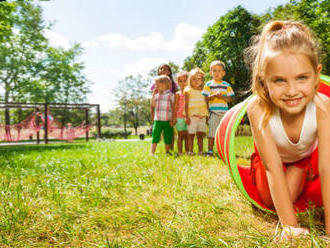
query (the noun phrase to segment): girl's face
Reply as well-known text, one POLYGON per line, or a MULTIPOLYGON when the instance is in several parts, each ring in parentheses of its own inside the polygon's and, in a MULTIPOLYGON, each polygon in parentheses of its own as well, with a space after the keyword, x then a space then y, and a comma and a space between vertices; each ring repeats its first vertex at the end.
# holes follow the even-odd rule
POLYGON ((156 87, 158 92, 161 93, 164 91, 166 91, 168 88, 169 83, 167 82, 160 81, 156 81, 156 87))
POLYGON ((170 76, 171 74, 170 68, 168 66, 165 65, 161 66, 158 70, 158 75, 165 75, 170 76))
POLYGON ((186 75, 184 75, 179 77, 178 76, 177 81, 179 85, 181 90, 182 90, 186 87, 187 83, 188 76, 186 75))
POLYGON ((191 79, 191 87, 194 89, 201 89, 204 83, 204 75, 200 73, 194 73, 196 74, 192 75, 190 81, 191 79))
POLYGON ((303 114, 306 106, 314 97, 319 80, 320 72, 322 67, 320 64, 315 72, 310 60, 306 55, 294 53, 284 52, 269 60, 265 69, 265 84, 271 100, 275 106, 279 108, 283 118, 296 116, 303 114))

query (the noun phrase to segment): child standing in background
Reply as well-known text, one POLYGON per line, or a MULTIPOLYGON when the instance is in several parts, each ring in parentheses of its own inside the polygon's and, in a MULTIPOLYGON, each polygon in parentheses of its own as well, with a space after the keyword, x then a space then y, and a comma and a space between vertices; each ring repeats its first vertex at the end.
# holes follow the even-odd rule
POLYGON ((185 97, 184 92, 186 85, 187 87, 188 76, 188 72, 184 71, 180 72, 176 75, 176 80, 179 85, 180 89, 176 94, 175 97, 175 105, 176 123, 175 127, 178 133, 178 139, 177 143, 178 151, 178 155, 182 155, 182 151, 183 141, 185 144, 185 151, 188 152, 189 148, 188 149, 187 125, 185 121, 185 97))
POLYGON ((228 109, 228 102, 231 102, 234 95, 234 93, 229 83, 222 80, 225 75, 225 64, 221 61, 217 60, 210 63, 210 74, 213 79, 205 84, 202 94, 205 96, 207 103, 208 101, 209 113, 208 124, 209 128, 208 141, 208 156, 213 156, 214 139, 217 128, 222 118, 228 109))
MULTIPOLYGON (((161 64, 158 69, 157 71, 157 75, 159 76, 161 75, 165 75, 169 77, 171 82, 170 87, 171 92, 174 94, 178 91, 178 86, 175 82, 173 78, 171 67, 167 64, 161 64)), ((153 93, 157 93, 157 90, 155 82, 151 87, 151 90, 153 93)))
POLYGON ((275 209, 283 228, 281 237, 285 239, 300 235, 308 234, 308 229, 299 226, 293 203, 297 201, 302 192, 307 181, 320 176, 322 198, 324 206, 325 224, 326 235, 330 236, 330 131, 329 127, 330 119, 330 100, 327 96, 317 92, 320 80, 320 74, 322 66, 319 62, 319 58, 317 42, 308 27, 298 22, 292 21, 274 21, 267 24, 253 46, 246 51, 253 72, 252 77, 252 90, 256 95, 249 104, 247 111, 251 126, 256 149, 256 153, 252 156, 251 167, 258 191, 265 205, 275 209))
POLYGON ((206 126, 206 118, 208 114, 207 105, 205 98, 202 94, 204 83, 204 73, 200 68, 196 68, 190 71, 188 80, 189 86, 185 91, 185 102, 186 122, 188 125, 188 134, 189 154, 193 156, 193 146, 195 134, 196 134, 197 138, 199 153, 201 156, 203 153, 203 138, 205 134, 206 126))
MULTIPOLYGON (((158 76, 163 75, 165 75, 169 77, 171 82, 170 86, 170 90, 174 95, 178 90, 178 86, 175 82, 173 78, 171 67, 167 64, 162 64, 158 67, 157 74, 158 76)), ((151 87, 152 94, 153 96, 156 92, 157 94, 157 88, 155 82, 151 87)), ((174 134, 172 137, 172 141, 170 147, 171 150, 173 150, 174 146, 174 134)))
POLYGON ((166 153, 169 153, 171 143, 172 143, 173 130, 174 104, 174 94, 170 90, 171 85, 171 81, 169 77, 165 75, 155 77, 155 84, 157 88, 157 93, 153 94, 151 101, 151 118, 152 122, 154 122, 152 134, 152 143, 151 152, 152 156, 155 153, 157 145, 160 140, 161 135, 162 131, 164 140, 166 153))

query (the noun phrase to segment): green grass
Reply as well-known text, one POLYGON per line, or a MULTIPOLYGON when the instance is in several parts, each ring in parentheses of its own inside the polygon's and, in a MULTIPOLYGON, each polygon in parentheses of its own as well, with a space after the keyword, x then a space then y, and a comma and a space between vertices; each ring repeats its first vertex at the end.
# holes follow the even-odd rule
MULTIPOLYGON (((231 180, 226 167, 219 159, 196 156, 192 157, 185 156, 177 157, 164 155, 164 145, 157 147, 157 158, 150 155, 150 141, 137 141, 135 142, 103 142, 38 145, 7 147, 0 147, 0 247, 144 247, 312 247, 325 247, 325 243, 318 238, 324 228, 321 220, 322 216, 318 210, 298 216, 303 225, 311 228, 313 235, 288 242, 274 242, 274 232, 277 222, 277 218, 254 209, 240 194, 231 180)), ((243 159, 248 160, 247 153, 252 140, 248 138, 239 138, 237 145, 241 151, 243 159)))

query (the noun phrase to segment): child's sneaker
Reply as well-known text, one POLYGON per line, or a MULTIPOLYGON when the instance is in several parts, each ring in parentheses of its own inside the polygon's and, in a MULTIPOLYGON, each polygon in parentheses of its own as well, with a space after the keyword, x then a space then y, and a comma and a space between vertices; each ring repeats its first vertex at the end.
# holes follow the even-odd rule
POLYGON ((207 156, 209 157, 213 157, 213 152, 214 151, 210 150, 207 152, 207 156))

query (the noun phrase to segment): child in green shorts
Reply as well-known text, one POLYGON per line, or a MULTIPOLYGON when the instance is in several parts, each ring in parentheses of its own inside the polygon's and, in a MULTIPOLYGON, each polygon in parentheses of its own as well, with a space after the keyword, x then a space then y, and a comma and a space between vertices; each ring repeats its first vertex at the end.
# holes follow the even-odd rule
POLYGON ((184 140, 185 146, 185 150, 187 153, 189 149, 188 146, 187 137, 188 139, 187 132, 187 125, 185 121, 185 97, 184 90, 187 85, 188 77, 188 72, 184 71, 180 72, 176 75, 176 80, 179 85, 180 89, 181 90, 177 92, 175 96, 175 108, 174 112, 176 116, 176 120, 175 118, 176 123, 175 127, 178 133, 178 139, 177 143, 178 151, 178 155, 182 155, 182 150, 183 142, 184 140))
POLYGON ((174 114, 174 95, 171 91, 171 81, 169 77, 165 75, 162 75, 155 78, 155 84, 157 91, 157 93, 153 95, 151 102, 151 120, 154 122, 152 134, 152 141, 151 154, 155 153, 157 145, 160 141, 161 133, 163 132, 164 141, 165 145, 166 153, 169 153, 170 148, 172 141, 173 134, 174 114))

